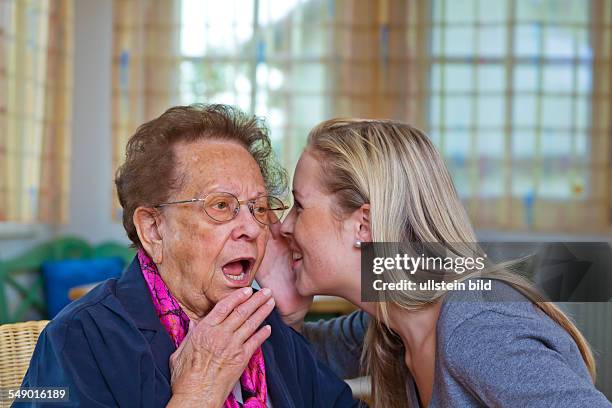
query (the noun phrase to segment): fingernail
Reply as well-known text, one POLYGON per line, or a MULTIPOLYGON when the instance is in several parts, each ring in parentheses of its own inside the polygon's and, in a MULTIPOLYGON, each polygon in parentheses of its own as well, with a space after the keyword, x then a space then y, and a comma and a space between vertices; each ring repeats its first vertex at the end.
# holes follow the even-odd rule
POLYGON ((264 326, 268 329, 267 330, 271 332, 271 326, 269 325, 264 326))
POLYGON ((252 293, 252 288, 250 287, 247 287, 243 288, 243 293, 246 295, 248 295, 252 293))
POLYGON ((262 289, 262 291, 265 296, 269 296, 271 294, 271 290, 269 288, 266 288, 262 289))
POLYGON ((273 305, 275 303, 274 298, 270 298, 266 303, 268 305, 273 305))

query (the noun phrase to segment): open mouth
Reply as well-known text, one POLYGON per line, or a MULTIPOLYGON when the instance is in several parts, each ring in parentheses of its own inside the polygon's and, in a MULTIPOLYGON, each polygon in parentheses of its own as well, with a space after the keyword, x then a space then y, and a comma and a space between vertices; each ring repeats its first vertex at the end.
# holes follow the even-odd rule
POLYGON ((294 269, 298 267, 301 262, 303 258, 303 255, 299 252, 295 250, 292 250, 292 268, 294 269))
POLYGON ((248 280, 249 274, 252 269, 253 265, 255 261, 253 258, 238 258, 227 263, 222 267, 222 271, 225 277, 229 280, 238 284, 243 283, 248 280))

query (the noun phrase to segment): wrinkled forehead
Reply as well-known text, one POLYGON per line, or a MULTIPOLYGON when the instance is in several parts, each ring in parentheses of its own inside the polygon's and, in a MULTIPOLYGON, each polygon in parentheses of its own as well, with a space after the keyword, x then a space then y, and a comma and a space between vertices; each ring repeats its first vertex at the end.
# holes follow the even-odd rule
POLYGON ((176 164, 175 168, 178 184, 184 192, 203 193, 213 190, 230 192, 234 194, 251 194, 255 192, 265 193, 265 183, 258 164, 245 147, 235 142, 219 140, 202 140, 186 143, 179 143, 174 146, 173 152, 176 164))

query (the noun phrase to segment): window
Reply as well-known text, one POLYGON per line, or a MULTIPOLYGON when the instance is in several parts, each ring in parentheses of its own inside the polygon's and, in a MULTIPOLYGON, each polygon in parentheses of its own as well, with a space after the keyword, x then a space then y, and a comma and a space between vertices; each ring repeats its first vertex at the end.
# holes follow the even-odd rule
POLYGON ((295 163, 309 129, 325 118, 326 65, 322 61, 328 45, 321 8, 326 5, 321 1, 277 0, 243 1, 213 1, 183 0, 181 4, 180 55, 180 93, 181 103, 203 102, 232 104, 266 119, 271 131, 271 137, 275 148, 287 166, 295 163))
POLYGON ((217 102, 233 104, 267 119, 275 148, 287 168, 292 170, 310 129, 322 120, 336 116, 392 118, 408 122, 426 130, 442 152, 473 223, 480 228, 567 231, 592 230, 609 226, 609 125, 611 89, 610 56, 612 29, 612 1, 544 0, 393 0, 349 1, 321 0, 179 1, 115 0, 115 166, 128 138, 138 125, 178 103, 217 102))
POLYGON ((223 103, 237 106, 246 112, 266 118, 274 148, 287 168, 295 164, 310 129, 326 117, 327 66, 324 60, 328 50, 327 2, 320 0, 307 1, 293 0, 223 1, 177 0, 160 3, 141 1, 133 2, 117 0, 115 4, 116 35, 115 56, 115 167, 119 163, 127 138, 139 124, 160 114, 170 105, 198 103, 223 103))
POLYGON ((594 163, 597 149, 604 146, 593 127, 593 96, 595 64, 593 17, 596 11, 590 6, 599 2, 539 0, 435 0, 431 9, 429 128, 432 136, 445 157, 461 196, 468 204, 472 217, 494 227, 561 228, 575 226, 588 219, 585 210, 588 205, 604 221, 606 209, 601 187, 596 182, 606 171, 603 163, 594 163), (485 212, 478 202, 487 203, 485 212))

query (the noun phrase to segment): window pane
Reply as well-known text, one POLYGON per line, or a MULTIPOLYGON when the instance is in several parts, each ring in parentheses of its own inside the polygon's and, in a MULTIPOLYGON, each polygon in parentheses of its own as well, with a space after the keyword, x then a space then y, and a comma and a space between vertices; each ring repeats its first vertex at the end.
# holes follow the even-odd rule
POLYGON ((478 77, 479 89, 482 92, 497 92, 501 93, 505 91, 506 88, 505 83, 505 68, 501 65, 479 65, 477 76, 478 77))
POLYGON ((181 53, 186 56, 200 56, 214 54, 225 54, 239 52, 253 36, 253 3, 240 4, 235 0, 220 2, 216 1, 182 0, 181 19, 181 53))
POLYGON ((446 127, 452 128, 465 129, 470 125, 472 112, 472 99, 466 95, 467 96, 446 96, 444 106, 445 110, 444 112, 446 120, 446 127))
POLYGON ((574 36, 571 28, 563 27, 556 27, 547 27, 545 31, 545 40, 544 55, 547 57, 553 57, 569 58, 573 57, 575 53, 574 46, 574 36))
MULTIPOLYGON (((278 22, 289 15, 295 9, 296 9, 300 2, 299 0, 259 0, 259 24, 266 25, 278 22)), ((214 2, 220 2, 217 0, 210 0, 214 2)))
POLYGON ((326 82, 325 67, 319 63, 305 63, 303 64, 296 64, 292 66, 288 77, 287 88, 295 91, 324 93, 326 86, 326 82))
POLYGON ((333 29, 330 28, 324 25, 314 27, 310 26, 302 25, 298 27, 294 27, 293 39, 299 39, 299 41, 293 41, 291 46, 292 54, 296 56, 305 56, 314 57, 327 55, 330 51, 331 43, 329 40, 333 34, 333 29), (295 32, 299 28, 300 37, 295 32))
POLYGON ((535 150, 535 139, 536 139, 534 130, 529 132, 514 132, 512 135, 512 154, 513 160, 523 161, 526 159, 530 159, 533 157, 535 150))
POLYGON ((212 63, 203 61, 183 61, 180 66, 180 81, 179 85, 182 94, 181 97, 184 103, 202 102, 204 99, 215 96, 218 101, 218 95, 237 92, 250 93, 250 88, 249 69, 247 64, 212 63))
POLYGON ((205 8, 205 3, 197 0, 182 0, 181 21, 182 25, 181 34, 181 54, 187 56, 199 56, 204 54, 206 50, 206 42, 201 40, 205 37, 205 26, 204 22, 205 8))
POLYGON ((445 135, 445 149, 444 149, 447 165, 451 173, 456 187, 460 196, 465 197, 469 196, 471 192, 468 161, 469 155, 469 143, 470 137, 468 132, 462 131, 448 131, 445 135))
POLYGON ((514 74, 514 85, 515 91, 535 91, 537 88, 538 69, 540 69, 534 65, 519 65, 515 67, 514 74))
POLYGON ((444 67, 444 73, 445 77, 444 82, 446 92, 461 92, 466 93, 471 91, 473 87, 473 65, 463 64, 449 64, 444 67))
POLYGON ((537 105, 537 101, 536 96, 532 95, 526 96, 516 95, 513 100, 513 125, 519 127, 523 127, 527 126, 532 127, 536 125, 537 105))
POLYGON ((289 121, 292 126, 300 126, 308 128, 311 128, 320 122, 325 119, 324 107, 319 96, 293 96, 291 101, 289 121))
POLYGON ((547 22, 559 24, 572 24, 579 23, 584 24, 588 22, 589 8, 589 2, 582 0, 564 0, 562 1, 547 1, 546 8, 546 18, 547 22))
POLYGON ((257 85, 258 89, 265 90, 277 91, 285 86, 286 81, 285 74, 280 68, 271 64, 263 63, 257 64, 256 77, 257 85))
POLYGON ((521 24, 516 26, 515 31, 515 43, 514 41, 515 53, 518 56, 537 56, 540 52, 540 37, 542 34, 542 30, 539 24, 521 24))
MULTIPOLYGON (((284 103, 279 104, 275 97, 276 95, 272 93, 268 95, 268 105, 266 106, 264 111, 256 111, 255 113, 256 115, 264 117, 267 123, 271 129, 279 129, 281 130, 287 125, 286 114, 284 103)), ((275 136, 273 134, 272 139, 275 140, 275 136)))
POLYGON ((505 98, 501 96, 481 96, 478 101, 478 124, 481 126, 502 128, 504 123, 505 98))
POLYGON ((179 70, 180 74, 180 81, 179 86, 181 97, 181 104, 190 104, 197 100, 199 95, 204 95, 205 89, 202 82, 198 77, 196 72, 197 70, 193 62, 185 61, 180 64, 179 70))
POLYGON ((554 92, 571 93, 573 88, 573 67, 570 65, 553 65, 549 64, 544 66, 544 82, 543 91, 549 93, 554 92))
POLYGON ((479 54, 483 56, 490 56, 501 57, 505 55, 507 50, 506 43, 506 30, 505 26, 500 26, 496 27, 482 27, 479 31, 479 54))
POLYGON ((505 190, 504 175, 504 169, 497 160, 491 160, 484 157, 480 157, 479 162, 479 172, 480 176, 477 184, 478 196, 483 198, 492 197, 499 197, 503 195, 505 190))
POLYGON ((475 0, 450 0, 446 2, 446 13, 445 17, 447 22, 458 23, 465 23, 472 24, 475 20, 475 0))
POLYGON ((541 178, 547 182, 540 184, 539 192, 539 196, 547 198, 569 198, 572 194, 572 183, 571 170, 568 158, 553 158, 544 158, 541 178))
POLYGON ((516 0, 516 8, 517 20, 521 21, 538 20, 544 20, 546 13, 546 7, 550 3, 546 1, 534 0, 516 0))
POLYGON ((478 147, 479 157, 490 160, 495 160, 502 159, 504 155, 504 135, 501 129, 498 131, 490 132, 492 131, 479 132, 478 137, 478 147))
POLYGON ((556 131, 546 131, 542 133, 541 154, 543 158, 550 157, 560 158, 565 157, 569 157, 571 152, 571 139, 567 133, 556 131))
POLYGON ((543 96, 542 115, 542 124, 544 127, 557 129, 562 128, 570 128, 572 118, 571 101, 571 97, 561 96, 543 96))
POLYGON ((497 0, 493 1, 487 0, 481 0, 478 2, 479 10, 479 17, 480 21, 485 21, 488 23, 505 23, 507 18, 507 14, 508 8, 506 0, 497 0))
POLYGON ((277 157, 282 157, 283 139, 285 130, 283 126, 277 127, 274 126, 268 121, 270 131, 269 133, 272 144, 272 146, 277 157))
POLYGON ((467 160, 469 157, 471 149, 470 148, 470 134, 465 131, 448 131, 446 135, 445 142, 445 152, 447 156, 458 162, 467 160))
POLYGON ((445 49, 442 51, 448 56, 466 56, 473 55, 474 51, 474 28, 470 26, 471 27, 447 27, 445 30, 445 49))

